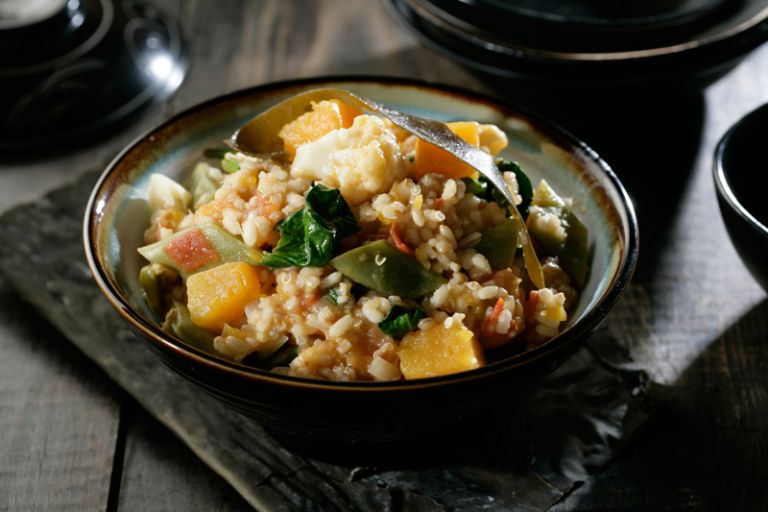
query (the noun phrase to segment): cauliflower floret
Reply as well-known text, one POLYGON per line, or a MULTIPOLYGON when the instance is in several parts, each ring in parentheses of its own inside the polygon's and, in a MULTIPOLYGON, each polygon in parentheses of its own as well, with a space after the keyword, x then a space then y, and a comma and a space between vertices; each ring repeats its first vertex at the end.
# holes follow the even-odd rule
POLYGON ((150 178, 148 188, 148 200, 150 208, 153 212, 170 208, 182 211, 186 209, 192 198, 191 194, 181 185, 170 178, 161 174, 153 174, 150 178))
POLYGON ((290 173, 295 177, 316 180, 327 186, 339 189, 346 200, 353 205, 358 205, 389 189, 393 183, 405 177, 406 173, 396 135, 381 118, 362 114, 356 117, 351 128, 334 130, 315 141, 299 146, 290 173))

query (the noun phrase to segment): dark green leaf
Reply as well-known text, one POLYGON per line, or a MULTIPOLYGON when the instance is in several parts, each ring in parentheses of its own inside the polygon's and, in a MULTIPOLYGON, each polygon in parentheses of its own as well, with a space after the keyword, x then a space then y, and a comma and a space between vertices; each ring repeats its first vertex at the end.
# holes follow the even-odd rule
POLYGON ((336 241, 359 230, 352 211, 338 190, 328 188, 317 184, 307 193, 307 206, 289 216, 276 228, 282 235, 275 249, 269 254, 264 255, 261 264, 272 267, 305 266, 323 266, 332 258, 334 245, 336 241))
POLYGON ((336 240, 343 238, 356 232, 360 229, 349 206, 341 194, 339 190, 331 189, 320 184, 312 187, 306 197, 307 205, 312 209, 333 229, 336 240))
POLYGON ((310 208, 304 208, 288 216, 280 227, 281 238, 273 251, 263 256, 261 264, 271 267, 308 266, 321 266, 328 262, 332 256, 334 239, 332 230, 327 228, 316 213, 310 208))
POLYGON ((507 209, 508 202, 501 192, 484 176, 480 176, 477 180, 470 178, 461 178, 467 186, 467 191, 489 202, 494 202, 507 209))
POLYGON ((224 148, 208 148, 204 150, 203 154, 205 158, 220 160, 224 159, 227 153, 232 151, 230 149, 224 148))
POLYGON ((378 325, 382 332, 394 338, 399 339, 409 332, 416 329, 419 321, 427 315, 419 308, 408 309, 399 305, 395 305, 390 310, 388 314, 378 325))
POLYGON ((337 287, 336 287, 329 289, 326 293, 326 297, 328 301, 332 304, 336 305, 338 302, 338 297, 339 291, 337 287))
POLYGON ((524 219, 527 218, 529 208, 533 194, 533 188, 530 180, 520 166, 516 162, 499 159, 497 161, 497 165, 500 171, 503 172, 509 171, 514 173, 516 177, 518 185, 518 191, 523 201, 517 207, 524 219))
POLYGON ((484 199, 486 193, 487 187, 487 183, 476 180, 468 177, 465 177, 461 180, 465 183, 467 192, 484 199))
MULTIPOLYGON (((521 168, 516 162, 499 159, 496 162, 498 167, 501 172, 513 172, 516 177, 518 185, 518 191, 523 201, 517 207, 523 217, 526 219, 533 193, 532 185, 530 180, 521 168)), ((466 177, 462 179, 466 186, 467 192, 474 194, 478 197, 490 202, 495 202, 504 208, 508 208, 508 202, 501 192, 484 176, 481 176, 476 180, 466 177)))

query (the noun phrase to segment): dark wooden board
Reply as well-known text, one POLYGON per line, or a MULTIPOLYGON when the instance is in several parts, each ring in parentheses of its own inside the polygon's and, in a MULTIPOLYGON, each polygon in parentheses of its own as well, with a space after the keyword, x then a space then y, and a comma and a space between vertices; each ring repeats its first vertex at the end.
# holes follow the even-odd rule
POLYGON ((6 281, 0 279, 0 374, 0 510, 106 510, 114 453, 117 438, 119 401, 116 388, 96 365, 83 357, 61 334, 45 323, 29 305, 19 303, 6 281))
POLYGON ((212 471, 201 461, 176 437, 147 413, 141 406, 127 397, 123 403, 122 423, 125 433, 125 441, 122 462, 119 493, 116 499, 119 512, 144 512, 154 510, 196 510, 240 512, 253 510, 232 487, 212 471))

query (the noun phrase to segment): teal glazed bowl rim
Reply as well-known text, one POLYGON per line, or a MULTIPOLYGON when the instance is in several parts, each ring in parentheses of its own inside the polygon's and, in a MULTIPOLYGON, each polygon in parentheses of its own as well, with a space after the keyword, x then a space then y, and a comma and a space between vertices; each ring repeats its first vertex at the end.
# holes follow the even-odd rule
POLYGON ((574 351, 583 339, 596 328, 616 302, 630 281, 637 262, 639 247, 639 236, 636 215, 631 200, 615 173, 591 148, 561 128, 522 107, 461 88, 408 79, 358 76, 333 76, 271 83, 238 91, 206 101, 177 114, 129 144, 106 168, 94 188, 87 206, 84 221, 84 246, 88 264, 100 289, 115 309, 158 350, 183 359, 192 366, 245 381, 312 390, 328 390, 373 393, 378 392, 403 392, 415 389, 434 388, 451 384, 475 382, 548 359, 554 360, 574 351), (131 182, 127 173, 148 146, 160 144, 170 134, 177 134, 185 123, 192 122, 217 109, 230 107, 247 98, 278 95, 315 87, 336 86, 340 83, 373 87, 411 89, 467 102, 523 119, 538 131, 584 160, 592 163, 599 171, 599 178, 582 171, 580 178, 593 187, 601 206, 607 213, 619 244, 619 260, 602 295, 576 322, 552 340, 536 348, 489 364, 481 368, 460 373, 423 379, 382 382, 340 382, 282 375, 250 367, 224 359, 193 346, 162 330, 159 325, 132 305, 106 268, 108 264, 100 247, 109 229, 102 224, 108 209, 109 200, 118 187, 131 182))

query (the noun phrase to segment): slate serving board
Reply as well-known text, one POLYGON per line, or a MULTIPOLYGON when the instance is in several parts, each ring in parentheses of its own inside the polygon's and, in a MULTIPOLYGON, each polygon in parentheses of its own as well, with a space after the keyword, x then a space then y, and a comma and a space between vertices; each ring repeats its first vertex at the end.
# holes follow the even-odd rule
POLYGON ((202 460, 225 479, 258 511, 377 511, 381 510, 458 511, 547 510, 609 460, 653 410, 660 390, 627 356, 620 341, 600 330, 575 355, 541 385, 534 394, 474 422, 424 438, 383 446, 319 446, 311 442, 281 439, 196 388, 167 368, 115 313, 92 280, 84 258, 81 237, 84 205, 98 175, 86 172, 77 182, 56 190, 34 203, 14 208, 0 217, 0 270, 11 284, 74 344, 193 450, 202 460))

